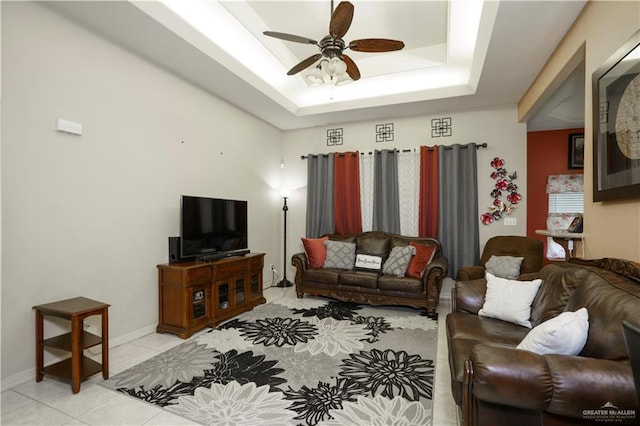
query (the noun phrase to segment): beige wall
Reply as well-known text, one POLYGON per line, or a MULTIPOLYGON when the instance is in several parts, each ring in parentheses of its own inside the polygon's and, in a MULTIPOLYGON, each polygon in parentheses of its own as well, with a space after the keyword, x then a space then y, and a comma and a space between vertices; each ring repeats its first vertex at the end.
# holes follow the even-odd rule
MULTIPOLYGON (((585 56, 585 140, 593 141, 593 129, 591 113, 592 93, 592 74, 600 66, 627 40, 640 28, 640 1, 592 1, 587 4, 583 11, 556 50, 518 106, 518 119, 526 119, 535 108, 537 103, 548 95, 565 73, 567 67, 578 57, 585 56)), ((585 258, 616 257, 640 261, 640 200, 631 200, 594 203, 592 193, 593 171, 592 163, 593 157, 592 144, 587 142, 585 152, 585 222, 584 226, 585 244, 585 258)))
POLYGON ((179 234, 180 194, 242 199, 249 202, 249 246, 253 252, 266 252, 266 265, 280 261, 280 200, 271 188, 279 184, 282 135, 281 131, 59 16, 37 3, 2 2, 2 344, 2 386, 10 385, 12 381, 34 378, 34 305, 77 296, 83 296, 110 303, 110 335, 112 344, 154 331, 158 321, 157 264, 168 262, 167 237, 179 234), (84 133, 78 137, 53 130, 57 117, 82 123, 84 133))

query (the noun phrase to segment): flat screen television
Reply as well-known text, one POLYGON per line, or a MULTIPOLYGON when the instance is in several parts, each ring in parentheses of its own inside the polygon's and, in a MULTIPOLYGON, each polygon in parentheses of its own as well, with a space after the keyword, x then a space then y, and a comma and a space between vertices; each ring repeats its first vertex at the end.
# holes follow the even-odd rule
POLYGON ((242 201, 182 195, 181 200, 180 246, 182 258, 199 258, 204 260, 240 254, 248 253, 247 201, 242 201))

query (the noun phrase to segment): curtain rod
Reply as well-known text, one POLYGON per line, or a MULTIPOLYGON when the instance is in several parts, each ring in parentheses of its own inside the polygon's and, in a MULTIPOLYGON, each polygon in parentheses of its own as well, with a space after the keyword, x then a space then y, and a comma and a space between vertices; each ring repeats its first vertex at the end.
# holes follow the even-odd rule
MULTIPOLYGON (((476 149, 487 148, 489 144, 485 143, 479 144, 476 145, 476 149)), ((310 154, 310 156, 315 157, 321 156, 328 157, 330 154, 310 154)), ((397 152, 410 152, 416 150, 415 149, 394 150, 397 152)), ((367 152, 369 153, 362 152, 361 155, 370 155, 375 154, 372 152, 367 152)), ((308 156, 302 155, 300 158, 303 160, 308 158, 308 156)), ((427 147, 428 150, 432 150, 437 149, 434 147, 427 147)), ((451 146, 443 146, 444 149, 451 149, 451 146)), ((339 156, 344 156, 346 153, 338 153, 339 156)), ((463 148, 468 148, 468 144, 460 147, 463 148)), ((355 155, 355 153, 351 153, 351 155, 355 155)))

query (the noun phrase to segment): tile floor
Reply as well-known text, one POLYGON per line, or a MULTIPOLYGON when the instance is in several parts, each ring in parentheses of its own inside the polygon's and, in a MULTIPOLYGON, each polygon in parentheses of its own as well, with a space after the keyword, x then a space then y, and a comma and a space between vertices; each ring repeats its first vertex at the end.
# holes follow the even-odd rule
MULTIPOLYGON (((39 384, 33 380, 2 392, 0 424, 5 425, 193 425, 191 421, 164 411, 159 408, 109 390, 96 384, 102 380, 102 376, 98 374, 81 384, 81 392, 73 396, 69 383, 45 376, 39 384)), ((454 281, 447 279, 441 293, 441 300, 438 311, 440 320, 434 400, 434 426, 457 426, 458 422, 457 410, 450 392, 450 381, 444 323, 445 316, 450 310, 450 288, 454 281)), ((183 340, 173 335, 152 333, 141 338, 122 345, 110 348, 110 375, 116 374, 175 345, 180 344, 183 340)), ((294 295, 294 289, 270 288, 265 290, 265 297, 270 301, 281 297, 294 295)), ((91 354, 93 356, 99 361, 99 354, 91 354)))

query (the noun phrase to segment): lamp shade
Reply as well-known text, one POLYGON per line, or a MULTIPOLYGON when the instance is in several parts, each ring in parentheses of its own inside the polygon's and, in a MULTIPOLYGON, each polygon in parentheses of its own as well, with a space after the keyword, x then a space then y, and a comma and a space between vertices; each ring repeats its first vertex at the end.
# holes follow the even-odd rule
POLYGON ((284 198, 289 198, 291 193, 290 189, 286 188, 282 188, 280 191, 280 196, 284 198))

